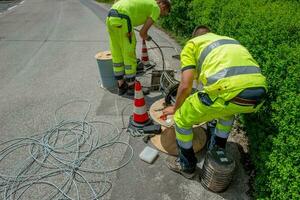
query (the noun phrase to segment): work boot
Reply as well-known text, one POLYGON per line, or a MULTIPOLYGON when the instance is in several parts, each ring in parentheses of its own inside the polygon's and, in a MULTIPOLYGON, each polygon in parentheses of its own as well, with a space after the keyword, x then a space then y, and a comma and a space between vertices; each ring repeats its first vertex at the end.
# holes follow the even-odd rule
POLYGON ((223 138, 216 136, 215 138, 215 142, 216 146, 221 147, 219 148, 225 149, 226 148, 227 138, 223 138))
POLYGON ((224 149, 226 148, 227 138, 223 138, 219 137, 214 134, 212 134, 208 142, 208 150, 212 150, 213 148, 217 146, 218 147, 224 149))
POLYGON ((196 174, 196 173, 195 169, 191 170, 184 170, 181 165, 180 162, 180 158, 178 157, 168 156, 167 160, 166 158, 166 163, 169 169, 170 169, 175 172, 180 174, 186 178, 188 179, 192 179, 196 174))
POLYGON ((131 85, 128 85, 127 91, 127 95, 129 96, 133 96, 135 92, 135 84, 131 85))
POLYGON ((128 84, 125 82, 120 86, 118 88, 118 95, 120 95, 120 96, 125 94, 127 92, 128 88, 128 84))

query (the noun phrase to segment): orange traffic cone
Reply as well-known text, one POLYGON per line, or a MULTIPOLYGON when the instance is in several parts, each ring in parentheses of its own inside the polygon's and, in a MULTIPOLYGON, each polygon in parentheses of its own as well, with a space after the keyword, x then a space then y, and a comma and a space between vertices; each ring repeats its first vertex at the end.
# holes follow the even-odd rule
POLYGON ((146 67, 150 66, 150 64, 148 54, 147 48, 145 40, 143 40, 142 45, 142 51, 141 60, 144 66, 148 66, 146 67))
POLYGON ((148 114, 142 89, 141 83, 138 81, 136 81, 135 84, 134 106, 133 112, 134 110, 133 116, 131 116, 130 123, 130 124, 134 126, 134 127, 141 128, 146 125, 148 125, 152 122, 151 121, 148 114))

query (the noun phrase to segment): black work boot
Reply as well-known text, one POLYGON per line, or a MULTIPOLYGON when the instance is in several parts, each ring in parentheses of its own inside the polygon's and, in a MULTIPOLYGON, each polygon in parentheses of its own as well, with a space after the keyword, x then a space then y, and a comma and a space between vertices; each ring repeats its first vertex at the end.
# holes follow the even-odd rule
POLYGON ((125 94, 127 92, 128 88, 128 84, 125 82, 120 86, 118 88, 118 95, 120 95, 120 96, 125 94))
POLYGON ((216 136, 215 138, 215 142, 216 146, 221 147, 219 148, 225 149, 227 141, 227 138, 223 138, 216 136))
POLYGON ((135 92, 134 88, 135 90, 135 84, 132 85, 128 85, 127 91, 127 95, 129 96, 133 96, 135 92))
POLYGON ((227 138, 223 138, 219 137, 214 134, 212 134, 208 143, 208 150, 210 150, 214 148, 216 146, 220 148, 224 149, 226 148, 227 138))

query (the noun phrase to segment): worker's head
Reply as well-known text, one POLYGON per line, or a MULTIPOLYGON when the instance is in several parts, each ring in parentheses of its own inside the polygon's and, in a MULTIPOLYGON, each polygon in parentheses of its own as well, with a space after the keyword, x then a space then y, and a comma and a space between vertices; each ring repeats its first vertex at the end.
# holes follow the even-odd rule
POLYGON ((210 30, 207 26, 203 25, 200 25, 196 27, 193 32, 192 37, 195 37, 203 35, 210 32, 210 30))
POLYGON ((160 8, 160 16, 164 16, 168 15, 169 11, 170 13, 171 8, 171 4, 169 0, 156 0, 156 1, 160 8))

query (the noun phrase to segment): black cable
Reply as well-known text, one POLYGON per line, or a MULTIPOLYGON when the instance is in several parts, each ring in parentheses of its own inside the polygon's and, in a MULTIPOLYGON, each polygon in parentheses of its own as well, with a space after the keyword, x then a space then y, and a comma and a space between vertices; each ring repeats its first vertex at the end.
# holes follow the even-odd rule
POLYGON ((156 45, 160 52, 161 53, 163 66, 163 71, 165 71, 165 60, 163 52, 160 46, 152 39, 151 41, 156 45))
MULTIPOLYGON (((161 49, 166 48, 174 49, 175 51, 175 47, 169 46, 160 46, 161 49)), ((148 50, 151 50, 159 48, 157 47, 152 47, 148 48, 148 50)))
MULTIPOLYGON (((161 48, 155 41, 151 36, 151 40, 156 46, 159 50, 161 54, 163 66, 163 71, 165 71, 165 60, 163 52, 161 48)), ((135 31, 139 32, 141 31, 135 28, 134 29, 135 31)))

